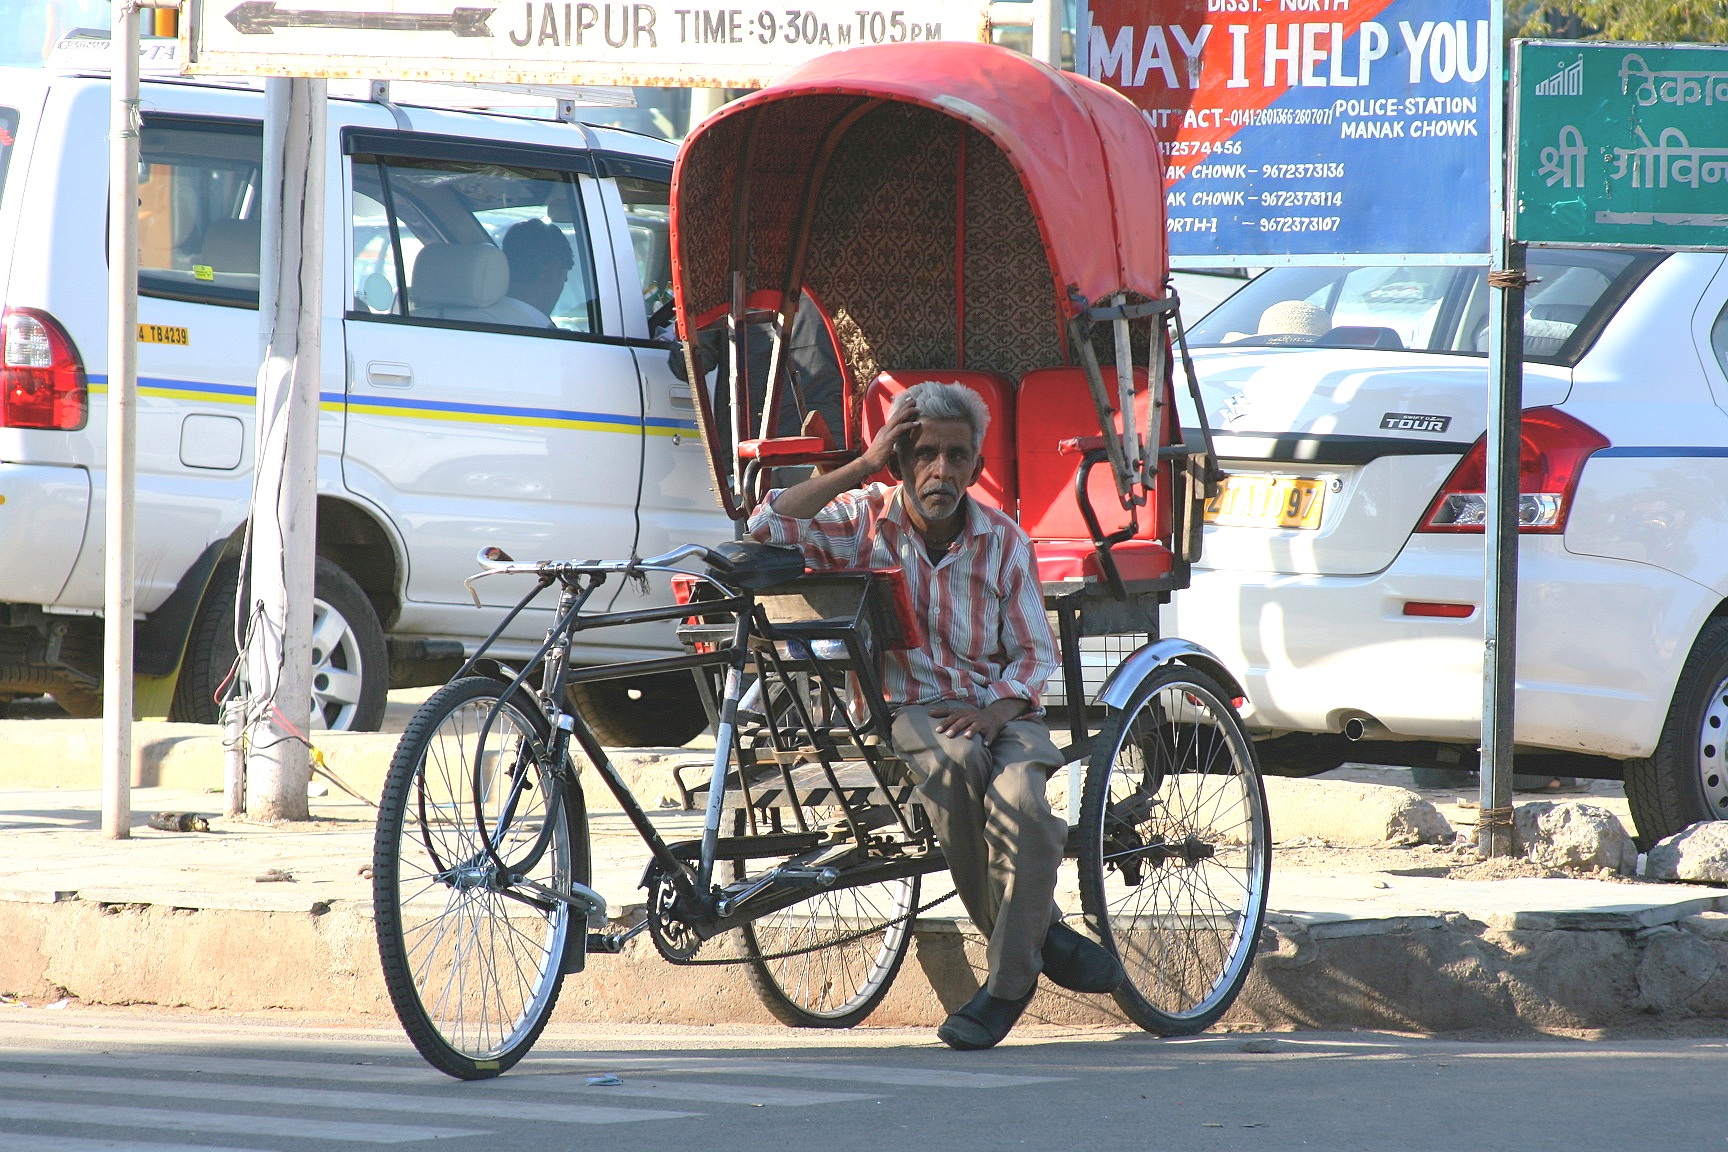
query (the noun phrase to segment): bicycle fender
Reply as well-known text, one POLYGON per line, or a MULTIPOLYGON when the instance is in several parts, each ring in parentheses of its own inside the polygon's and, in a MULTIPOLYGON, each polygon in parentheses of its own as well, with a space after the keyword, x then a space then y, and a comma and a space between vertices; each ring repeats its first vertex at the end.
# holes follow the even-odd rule
POLYGON ((1158 639, 1142 646, 1127 657, 1112 671, 1096 697, 1097 701, 1117 710, 1125 708, 1142 681, 1159 667, 1175 662, 1188 664, 1215 680, 1231 699, 1245 699, 1248 694, 1216 655, 1194 642, 1177 637, 1158 639))

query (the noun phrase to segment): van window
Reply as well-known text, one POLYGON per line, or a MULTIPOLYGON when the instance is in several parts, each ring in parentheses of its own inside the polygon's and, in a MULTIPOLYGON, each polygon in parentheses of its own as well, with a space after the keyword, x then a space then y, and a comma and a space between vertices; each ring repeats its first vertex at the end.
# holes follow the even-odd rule
POLYGON ((670 239, 670 186, 667 182, 621 175, 616 181, 626 213, 646 313, 650 317, 672 300, 670 239))
POLYGON ((234 122, 193 122, 180 119, 146 118, 141 138, 139 188, 139 293, 144 295, 254 308, 258 303, 262 206, 258 187, 262 163, 262 134, 260 125, 234 122))
POLYGON ((20 117, 18 110, 7 107, 0 107, 0 193, 3 193, 5 180, 16 137, 20 117))
POLYGON ((527 330, 599 333, 601 326, 596 277, 575 174, 462 161, 356 156, 353 161, 354 316, 391 314, 421 321, 527 330))

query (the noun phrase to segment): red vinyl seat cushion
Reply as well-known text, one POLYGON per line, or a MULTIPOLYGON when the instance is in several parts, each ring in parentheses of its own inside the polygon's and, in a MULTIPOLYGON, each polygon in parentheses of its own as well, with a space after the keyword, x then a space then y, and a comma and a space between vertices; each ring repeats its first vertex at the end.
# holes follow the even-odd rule
MULTIPOLYGON (((862 430, 867 443, 886 422, 888 410, 894 398, 914 385, 930 381, 961 384, 973 389, 985 402, 992 415, 983 441, 984 468, 978 482, 969 490, 972 497, 1014 516, 1017 502, 1015 386, 1007 378, 994 373, 949 369, 908 371, 887 371, 879 373, 866 390, 862 403, 862 430)), ((892 484, 892 477, 884 473, 871 479, 892 484)))
MULTIPOLYGON (((1075 580, 1102 581, 1105 575, 1099 556, 1089 539, 1076 540, 1034 540, 1040 582, 1051 583, 1075 580)), ((1113 546, 1111 552, 1121 578, 1126 582, 1158 579, 1170 574, 1173 560, 1171 550, 1159 541, 1133 539, 1113 546)))
POLYGON ((757 439, 741 441, 738 446, 739 456, 745 459, 773 460, 778 461, 796 457, 807 457, 822 454, 827 446, 821 437, 807 436, 790 436, 767 439, 757 439))

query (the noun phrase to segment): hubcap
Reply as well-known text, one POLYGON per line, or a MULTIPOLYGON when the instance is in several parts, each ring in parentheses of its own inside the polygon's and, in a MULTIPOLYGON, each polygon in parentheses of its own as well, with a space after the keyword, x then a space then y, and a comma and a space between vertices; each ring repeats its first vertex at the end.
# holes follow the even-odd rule
POLYGON ((1709 810, 1719 819, 1728 818, 1728 707, 1728 677, 1716 685, 1706 706, 1699 735, 1697 763, 1702 791, 1709 810))
POLYGON ((364 671, 359 641, 351 625, 341 613, 320 598, 313 601, 311 691, 311 726, 316 729, 351 729, 360 704, 364 671))

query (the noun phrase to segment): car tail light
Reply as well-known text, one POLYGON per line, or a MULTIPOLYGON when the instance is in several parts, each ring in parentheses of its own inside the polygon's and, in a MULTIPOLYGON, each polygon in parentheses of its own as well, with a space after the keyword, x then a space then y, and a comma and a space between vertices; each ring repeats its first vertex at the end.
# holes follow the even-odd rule
POLYGON ((62 326, 47 313, 32 309, 8 308, 0 317, 0 425, 15 428, 77 430, 84 427, 88 413, 88 388, 85 370, 75 345, 62 326))
MULTIPOLYGON (((1586 459, 1593 453, 1609 446, 1611 442, 1590 426, 1552 407, 1543 407, 1523 412, 1520 459, 1519 531, 1527 533, 1563 534, 1573 499, 1586 459)), ((1477 440, 1447 479, 1417 529, 1421 532, 1483 532, 1486 521, 1486 437, 1477 440)))

